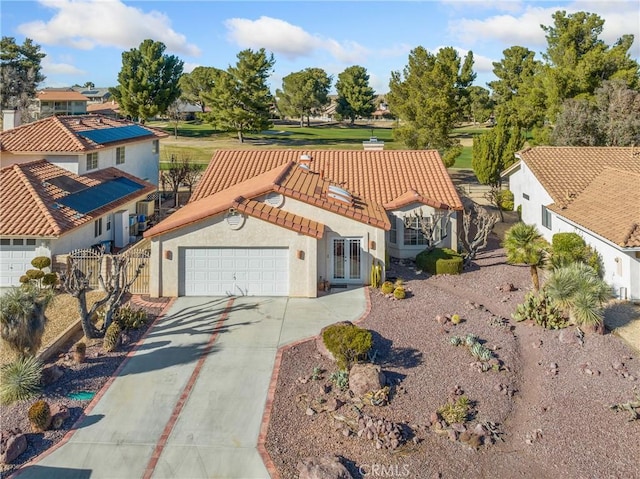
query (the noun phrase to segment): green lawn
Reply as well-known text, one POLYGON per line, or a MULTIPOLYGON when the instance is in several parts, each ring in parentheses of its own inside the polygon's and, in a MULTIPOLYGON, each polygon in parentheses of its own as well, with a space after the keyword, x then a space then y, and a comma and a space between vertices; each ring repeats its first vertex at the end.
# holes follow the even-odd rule
POLYGON ((471 169, 472 151, 472 146, 464 146, 462 154, 457 158, 453 167, 454 168, 458 168, 471 169))

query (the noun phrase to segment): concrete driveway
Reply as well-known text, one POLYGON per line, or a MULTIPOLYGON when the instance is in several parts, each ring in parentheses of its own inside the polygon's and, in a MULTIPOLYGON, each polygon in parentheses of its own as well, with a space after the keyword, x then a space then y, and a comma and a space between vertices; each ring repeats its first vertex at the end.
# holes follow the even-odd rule
POLYGON ((358 319, 366 310, 366 294, 362 288, 339 291, 317 299, 287 298, 178 298, 163 319, 154 324, 143 342, 102 396, 98 399, 71 437, 59 448, 16 473, 20 479, 44 478, 85 479, 216 478, 263 479, 270 477, 256 448, 264 409, 277 351, 280 346, 318 334, 322 327, 338 321, 358 319))

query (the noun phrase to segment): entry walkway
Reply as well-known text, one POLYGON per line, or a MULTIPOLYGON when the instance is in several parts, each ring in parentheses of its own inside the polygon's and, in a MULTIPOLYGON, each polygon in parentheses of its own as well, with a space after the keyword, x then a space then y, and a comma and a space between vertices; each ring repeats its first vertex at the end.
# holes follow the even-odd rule
POLYGON ((79 479, 191 478, 267 479, 269 475, 256 448, 264 408, 277 351, 280 346, 318 334, 323 326, 339 321, 358 319, 366 310, 366 294, 362 288, 337 292, 317 299, 240 297, 230 301, 225 298, 178 298, 165 317, 154 325, 139 348, 67 442, 39 461, 22 469, 17 475, 20 479, 50 478, 79 479))

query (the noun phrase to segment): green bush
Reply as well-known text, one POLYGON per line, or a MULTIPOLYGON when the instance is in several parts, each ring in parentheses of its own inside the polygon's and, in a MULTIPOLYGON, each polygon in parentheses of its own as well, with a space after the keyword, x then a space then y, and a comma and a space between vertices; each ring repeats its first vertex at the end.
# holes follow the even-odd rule
POLYGON ((513 211, 514 207, 514 197, 513 193, 509 190, 501 190, 498 197, 498 203, 500 207, 503 211, 513 211))
POLYGON ((36 395, 40 390, 40 384, 43 366, 41 362, 32 356, 27 356, 19 359, 11 363, 4 365, 0 370, 0 402, 3 404, 10 404, 16 401, 27 399, 36 395))
POLYGON ((333 355, 336 359, 339 368, 348 371, 353 363, 366 356, 372 346, 372 335, 370 331, 351 324, 340 323, 328 327, 324 330, 322 339, 326 347, 333 355))
POLYGON ((426 250, 418 254, 416 258, 416 265, 421 269, 431 274, 461 274, 463 269, 463 256, 452 250, 447 248, 436 248, 430 251, 426 250))
POLYGON ((604 271, 601 257, 597 251, 585 242, 583 238, 575 233, 556 233, 552 239, 552 251, 550 264, 554 269, 563 267, 578 262, 584 263, 592 267, 600 278, 603 278, 604 271))
POLYGON ((31 262, 31 265, 35 268, 41 270, 47 268, 51 266, 51 261, 49 257, 43 256, 37 256, 39 257, 35 257, 31 262))

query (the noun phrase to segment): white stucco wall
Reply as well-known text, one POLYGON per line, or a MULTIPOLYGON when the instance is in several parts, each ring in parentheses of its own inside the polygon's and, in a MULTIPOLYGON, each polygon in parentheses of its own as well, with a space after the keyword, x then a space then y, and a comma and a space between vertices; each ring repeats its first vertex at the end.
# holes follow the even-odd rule
MULTIPOLYGON (((418 254, 426 249, 426 245, 404 245, 404 217, 413 213, 420 213, 420 210, 426 217, 432 214, 437 210, 431 207, 421 204, 411 204, 400 209, 389 212, 391 221, 395 218, 397 233, 397 243, 391 243, 389 233, 386 234, 387 242, 387 248, 391 257, 404 259, 413 258, 418 254)), ((454 212, 448 224, 448 235, 435 245, 437 247, 446 247, 457 251, 458 224, 457 217, 458 213, 454 212)))
POLYGON ((547 241, 551 242, 554 234, 561 232, 574 232, 578 234, 602 256, 604 271, 604 278, 611 287, 615 296, 624 299, 640 300, 640 259, 636 257, 636 251, 624 249, 561 216, 551 212, 551 228, 543 227, 542 222, 542 206, 553 203, 552 199, 525 163, 521 162, 521 168, 509 176, 509 188, 514 194, 514 206, 522 205, 522 221, 528 224, 535 224, 539 231, 547 241), (524 193, 530 196, 528 200, 523 197, 524 193))

